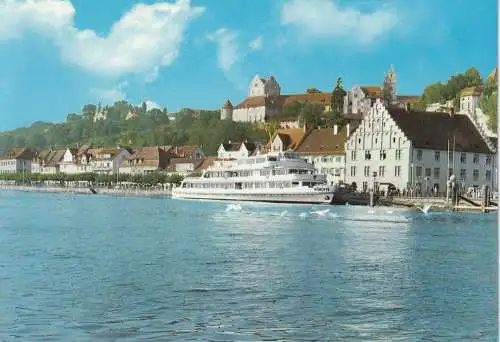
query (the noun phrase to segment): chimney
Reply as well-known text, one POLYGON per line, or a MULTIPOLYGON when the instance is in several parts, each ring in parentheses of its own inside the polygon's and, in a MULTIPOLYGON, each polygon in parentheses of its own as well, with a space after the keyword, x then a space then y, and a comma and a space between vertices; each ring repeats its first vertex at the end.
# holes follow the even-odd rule
POLYGON ((338 126, 336 123, 333 128, 333 134, 336 135, 338 134, 338 126))
POLYGON ((347 123, 346 128, 347 133, 347 137, 349 137, 351 132, 350 131, 350 123, 347 123))

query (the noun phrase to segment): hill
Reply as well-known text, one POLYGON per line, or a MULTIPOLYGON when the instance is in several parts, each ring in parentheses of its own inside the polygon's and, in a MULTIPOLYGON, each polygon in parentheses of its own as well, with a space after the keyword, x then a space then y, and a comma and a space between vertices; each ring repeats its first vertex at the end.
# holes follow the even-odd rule
POLYGON ((265 131, 256 125, 247 123, 239 123, 228 121, 220 121, 218 111, 212 111, 184 109, 174 115, 167 113, 166 109, 161 110, 155 109, 147 110, 146 105, 134 106, 125 101, 119 101, 110 106, 103 107, 92 104, 85 105, 79 114, 73 113, 68 115, 63 123, 34 122, 30 127, 19 128, 8 132, 0 133, 0 154, 13 147, 21 147, 44 148, 48 147, 57 148, 74 147, 88 143, 94 146, 125 146, 136 147, 152 145, 184 145, 193 144, 201 146, 207 154, 215 154, 220 143, 227 140, 240 141, 244 139, 255 140, 267 139, 265 131), (175 120, 170 119, 175 116, 175 120))

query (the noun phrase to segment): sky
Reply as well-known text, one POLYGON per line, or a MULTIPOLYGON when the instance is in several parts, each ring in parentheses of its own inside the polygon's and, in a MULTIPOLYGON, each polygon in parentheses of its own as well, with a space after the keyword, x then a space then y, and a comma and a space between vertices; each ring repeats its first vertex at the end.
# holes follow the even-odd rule
POLYGON ((0 131, 29 125, 36 120, 62 122, 69 113, 79 113, 85 103, 110 103, 123 99, 135 104, 146 101, 150 107, 166 107, 170 113, 182 108, 217 109, 229 98, 235 105, 246 97, 248 85, 255 75, 276 77, 284 94, 304 92, 308 88, 315 87, 323 91, 332 91, 337 77, 342 77, 345 89, 356 85, 381 85, 386 71, 394 64, 398 79, 397 90, 400 95, 421 95, 425 85, 441 80, 445 81, 452 75, 474 65, 485 78, 497 64, 497 6, 495 0, 468 1, 462 0, 251 0, 170 0, 166 1, 98 0, 0 0, 0 131))

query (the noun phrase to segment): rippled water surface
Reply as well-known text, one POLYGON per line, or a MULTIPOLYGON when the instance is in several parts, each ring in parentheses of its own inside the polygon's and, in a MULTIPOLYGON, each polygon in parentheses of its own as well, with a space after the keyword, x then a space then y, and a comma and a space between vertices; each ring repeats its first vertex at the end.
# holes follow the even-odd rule
POLYGON ((333 206, 238 204, 161 199, 4 192, 0 194, 0 341, 260 341, 264 340, 371 341, 497 341, 497 227, 495 214, 416 213, 398 209, 333 206))

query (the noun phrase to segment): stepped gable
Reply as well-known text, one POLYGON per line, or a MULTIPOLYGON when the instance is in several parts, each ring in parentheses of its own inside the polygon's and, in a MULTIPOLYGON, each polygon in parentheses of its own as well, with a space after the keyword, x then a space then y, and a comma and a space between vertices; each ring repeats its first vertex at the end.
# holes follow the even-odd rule
POLYGON ((465 115, 457 115, 446 113, 433 112, 407 111, 399 109, 388 109, 389 114, 395 122, 402 130, 408 139, 411 141, 414 148, 431 149, 445 151, 448 149, 448 140, 452 149, 453 146, 453 140, 455 137, 455 151, 460 152, 464 152, 483 153, 487 154, 491 152, 483 138, 469 117, 465 115))

